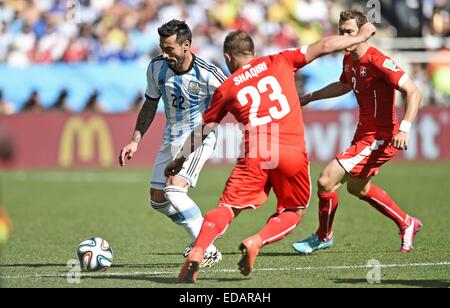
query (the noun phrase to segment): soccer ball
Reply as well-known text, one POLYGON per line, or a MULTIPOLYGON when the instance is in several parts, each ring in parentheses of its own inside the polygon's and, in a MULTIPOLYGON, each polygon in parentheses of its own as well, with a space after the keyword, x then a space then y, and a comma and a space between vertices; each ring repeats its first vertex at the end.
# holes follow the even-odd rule
POLYGON ((85 240, 79 244, 77 251, 77 256, 82 270, 91 272, 100 271, 105 271, 110 268, 113 260, 113 252, 112 248, 109 243, 105 240, 99 237, 93 237, 85 240))

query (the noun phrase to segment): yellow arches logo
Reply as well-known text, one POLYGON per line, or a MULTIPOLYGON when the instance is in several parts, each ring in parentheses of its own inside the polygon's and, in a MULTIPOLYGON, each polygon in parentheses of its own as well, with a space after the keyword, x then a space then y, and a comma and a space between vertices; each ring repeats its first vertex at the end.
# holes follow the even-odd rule
POLYGON ((110 131, 104 120, 100 117, 95 117, 85 120, 80 117, 73 117, 68 119, 62 132, 59 150, 59 162, 61 167, 70 167, 73 165, 75 152, 75 143, 77 146, 78 159, 82 162, 93 162, 95 158, 96 138, 97 139, 98 149, 98 158, 101 167, 108 167, 112 165, 114 161, 113 154, 114 150, 110 131))

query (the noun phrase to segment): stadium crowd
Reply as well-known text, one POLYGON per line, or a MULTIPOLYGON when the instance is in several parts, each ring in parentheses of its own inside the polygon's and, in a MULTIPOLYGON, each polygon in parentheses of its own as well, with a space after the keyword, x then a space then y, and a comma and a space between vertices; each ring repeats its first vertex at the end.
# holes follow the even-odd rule
MULTIPOLYGON (((336 32, 336 22, 342 9, 357 5, 364 8, 366 1, 279 0, 136 0, 0 0, 0 63, 15 67, 25 67, 37 63, 45 64, 58 63, 137 61, 147 62, 159 52, 159 37, 155 34, 158 26, 173 18, 186 20, 194 32, 193 52, 217 64, 222 63, 221 45, 226 34, 231 29, 242 29, 251 33, 255 40, 255 45, 260 47, 259 54, 267 54, 276 52, 282 49, 308 44, 323 36, 336 32)), ((420 12, 418 17, 420 28, 416 34, 401 30, 412 28, 397 22, 402 20, 400 3, 412 1, 381 1, 382 6, 390 12, 390 6, 398 5, 392 9, 400 11, 398 17, 383 13, 384 18, 379 26, 386 35, 411 36, 423 36, 426 40, 429 49, 436 50, 443 46, 441 39, 450 36, 450 0, 418 0, 420 12)), ((443 101, 450 105, 450 91, 448 82, 441 81, 449 76, 450 64, 430 64, 416 64, 412 69, 415 78, 431 89, 438 88, 441 93, 437 102, 443 101)), ((7 102, 2 102, 3 95, 0 90, 0 113, 8 113, 7 102)), ((30 102, 38 101, 38 92, 30 95, 30 102)), ((34 104, 24 104, 25 111, 37 109, 26 107, 34 104)), ((63 99, 65 90, 60 91, 63 99)))

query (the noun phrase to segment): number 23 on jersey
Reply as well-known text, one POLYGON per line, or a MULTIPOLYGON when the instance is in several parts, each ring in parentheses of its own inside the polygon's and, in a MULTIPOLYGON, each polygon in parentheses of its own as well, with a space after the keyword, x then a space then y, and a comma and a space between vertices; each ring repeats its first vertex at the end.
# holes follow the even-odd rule
POLYGON ((290 113, 291 110, 286 96, 282 93, 282 89, 277 79, 272 76, 267 76, 259 81, 256 87, 254 86, 248 86, 240 90, 237 95, 237 99, 242 106, 246 106, 251 100, 252 104, 250 110, 249 120, 252 127, 255 127, 267 124, 271 122, 275 119, 281 119, 290 113), (262 117, 258 117, 258 112, 261 105, 261 95, 269 91, 269 85, 272 91, 269 95, 270 102, 278 102, 278 106, 273 106, 269 108, 269 115, 262 117))

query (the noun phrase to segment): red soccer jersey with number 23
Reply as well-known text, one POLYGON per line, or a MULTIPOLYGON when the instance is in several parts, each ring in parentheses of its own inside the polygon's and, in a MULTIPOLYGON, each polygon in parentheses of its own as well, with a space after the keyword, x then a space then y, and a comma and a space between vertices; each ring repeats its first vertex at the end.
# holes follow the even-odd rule
POLYGON ((219 204, 233 207, 242 208, 250 207, 255 208, 262 204, 267 198, 269 191, 273 188, 278 200, 278 212, 288 208, 306 208, 310 195, 310 184, 308 162, 304 137, 304 128, 301 107, 295 83, 295 72, 307 64, 305 54, 306 48, 301 49, 287 50, 275 55, 255 59, 245 66, 234 72, 216 91, 212 99, 211 106, 204 116, 204 124, 219 123, 227 113, 233 114, 237 121, 243 124, 245 129, 245 158, 239 160, 228 181, 219 204), (266 141, 271 154, 271 160, 277 155, 276 165, 271 166, 263 166, 267 159, 258 150, 254 152, 254 144, 264 148, 266 141))

